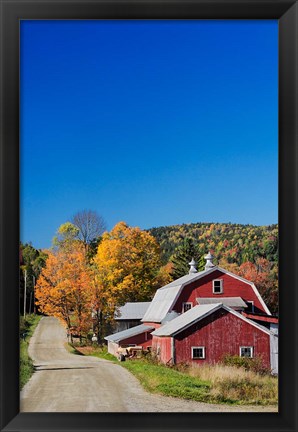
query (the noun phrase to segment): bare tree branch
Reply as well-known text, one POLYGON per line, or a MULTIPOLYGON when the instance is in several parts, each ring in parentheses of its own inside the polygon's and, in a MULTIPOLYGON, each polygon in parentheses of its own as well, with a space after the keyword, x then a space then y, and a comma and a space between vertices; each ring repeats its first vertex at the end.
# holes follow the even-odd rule
POLYGON ((102 216, 95 211, 91 210, 86 210, 86 209, 76 213, 72 218, 71 221, 79 230, 79 237, 85 245, 89 245, 91 241, 101 236, 106 229, 106 224, 102 216))

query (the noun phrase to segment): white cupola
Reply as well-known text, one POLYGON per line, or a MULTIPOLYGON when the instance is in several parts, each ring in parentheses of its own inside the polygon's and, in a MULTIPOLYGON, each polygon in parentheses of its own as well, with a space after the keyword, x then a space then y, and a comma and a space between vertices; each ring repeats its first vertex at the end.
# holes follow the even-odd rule
POLYGON ((193 257, 190 263, 189 261, 190 268, 189 273, 189 274, 196 273, 197 273, 197 271, 196 267, 195 267, 197 263, 195 261, 193 257))
POLYGON ((213 256, 210 252, 210 250, 207 255, 204 257, 206 261, 205 270, 207 270, 213 267, 214 267, 214 265, 212 261, 214 257, 213 256))

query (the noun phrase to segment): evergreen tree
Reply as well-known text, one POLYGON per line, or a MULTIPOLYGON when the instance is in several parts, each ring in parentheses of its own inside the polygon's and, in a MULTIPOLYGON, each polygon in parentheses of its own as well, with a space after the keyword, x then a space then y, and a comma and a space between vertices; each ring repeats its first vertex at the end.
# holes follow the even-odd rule
POLYGON ((196 267, 198 271, 204 270, 205 264, 204 256, 200 255, 198 250, 195 246, 191 238, 185 238, 182 245, 178 246, 170 261, 173 263, 173 269, 171 275, 174 280, 179 278, 189 273, 190 265, 189 267, 189 263, 193 258, 197 263, 196 267))

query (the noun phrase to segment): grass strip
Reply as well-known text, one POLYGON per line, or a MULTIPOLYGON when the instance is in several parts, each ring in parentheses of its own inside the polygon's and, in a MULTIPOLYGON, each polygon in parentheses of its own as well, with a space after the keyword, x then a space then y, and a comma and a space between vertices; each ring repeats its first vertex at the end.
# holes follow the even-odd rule
MULTIPOLYGON (((129 360, 124 362, 120 362, 112 355, 108 353, 106 347, 100 348, 93 348, 89 347, 85 350, 81 348, 85 355, 91 355, 117 363, 131 372, 140 382, 143 387, 148 391, 154 393, 158 393, 167 396, 207 403, 234 405, 276 405, 278 398, 278 388, 276 378, 270 377, 261 377, 256 374, 247 375, 244 370, 240 373, 240 377, 235 379, 235 369, 228 371, 230 376, 224 376, 227 370, 224 366, 219 372, 220 376, 216 375, 217 370, 216 366, 207 366, 210 370, 208 374, 201 374, 201 377, 190 375, 191 370, 180 371, 175 368, 153 363, 145 359, 129 360)), ((197 367, 199 372, 205 368, 197 367)))
POLYGON ((27 382, 28 382, 34 371, 34 368, 32 360, 29 356, 28 351, 29 343, 30 339, 34 332, 42 316, 38 315, 30 314, 32 315, 27 315, 25 321, 23 317, 20 317, 20 388, 22 389, 27 382), (26 335, 23 337, 24 333, 26 335))
POLYGON ((112 355, 108 353, 106 348, 97 348, 90 354, 97 357, 115 362, 125 368, 135 376, 146 390, 153 393, 157 393, 168 396, 203 402, 207 401, 210 388, 210 383, 187 375, 174 369, 158 364, 154 364, 146 360, 140 359, 120 362, 112 355))
POLYGON ((211 385, 209 382, 188 376, 187 375, 172 368, 161 365, 153 364, 143 360, 135 360, 121 363, 121 366, 123 366, 139 379, 144 388, 150 392, 162 394, 168 396, 203 402, 207 401, 209 396, 209 392, 211 385))

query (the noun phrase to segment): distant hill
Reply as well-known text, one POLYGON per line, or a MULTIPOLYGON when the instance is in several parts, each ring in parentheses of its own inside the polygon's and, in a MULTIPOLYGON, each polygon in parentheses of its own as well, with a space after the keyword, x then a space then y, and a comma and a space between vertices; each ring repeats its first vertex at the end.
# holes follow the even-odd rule
POLYGON ((156 238, 162 249, 162 258, 164 263, 167 263, 177 247, 182 244, 185 238, 191 238, 201 254, 204 255, 211 249, 215 258, 214 263, 220 264, 220 260, 239 265, 247 261, 256 262, 257 258, 264 258, 273 263, 277 264, 278 258, 278 225, 261 226, 247 225, 228 223, 192 223, 187 224, 157 227, 147 230, 156 238))

